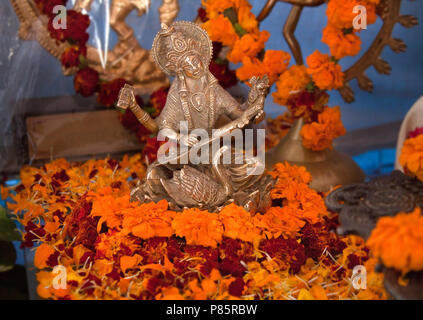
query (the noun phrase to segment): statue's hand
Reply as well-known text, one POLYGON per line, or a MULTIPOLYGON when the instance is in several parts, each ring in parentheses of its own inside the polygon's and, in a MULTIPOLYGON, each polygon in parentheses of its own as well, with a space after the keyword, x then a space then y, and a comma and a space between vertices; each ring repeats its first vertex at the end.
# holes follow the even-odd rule
POLYGON ((250 105, 254 103, 257 99, 261 97, 265 97, 267 94, 269 86, 269 80, 266 74, 262 78, 254 77, 251 78, 249 82, 251 86, 251 89, 248 98, 248 102, 250 105))
POLYGON ((133 87, 127 84, 125 84, 123 88, 120 89, 117 105, 118 108, 126 110, 126 109, 131 107, 135 102, 134 89, 133 87))
POLYGON ((197 136, 193 134, 190 134, 186 135, 181 135, 180 138, 180 142, 185 145, 189 147, 191 147, 198 143, 200 141, 197 138, 197 136))
POLYGON ((264 120, 265 114, 264 110, 262 110, 264 109, 260 110, 258 114, 254 117, 253 122, 257 124, 264 120))

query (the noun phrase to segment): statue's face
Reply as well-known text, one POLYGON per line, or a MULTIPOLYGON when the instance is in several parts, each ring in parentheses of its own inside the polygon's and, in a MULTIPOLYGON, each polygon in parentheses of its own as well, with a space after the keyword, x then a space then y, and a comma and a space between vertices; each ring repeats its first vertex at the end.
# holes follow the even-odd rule
POLYGON ((203 76, 205 70, 201 60, 198 55, 194 54, 190 55, 188 55, 184 60, 182 65, 182 69, 186 77, 197 79, 203 76))

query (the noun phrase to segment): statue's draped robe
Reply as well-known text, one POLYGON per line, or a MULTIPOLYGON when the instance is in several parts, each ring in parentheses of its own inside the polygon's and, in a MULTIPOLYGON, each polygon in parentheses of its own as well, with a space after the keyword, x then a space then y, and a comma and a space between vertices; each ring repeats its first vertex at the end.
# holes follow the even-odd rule
POLYGON ((212 128, 216 130, 215 125, 220 116, 224 115, 228 116, 231 120, 238 118, 242 113, 239 103, 225 90, 219 85, 216 78, 208 71, 207 78, 210 92, 207 91, 205 95, 206 99, 205 104, 202 109, 197 109, 192 102, 194 93, 187 93, 186 98, 179 91, 181 79, 176 78, 172 84, 168 94, 165 106, 160 115, 156 119, 159 129, 169 128, 179 133, 181 121, 187 121, 189 130, 200 128, 204 129, 210 132, 212 128))

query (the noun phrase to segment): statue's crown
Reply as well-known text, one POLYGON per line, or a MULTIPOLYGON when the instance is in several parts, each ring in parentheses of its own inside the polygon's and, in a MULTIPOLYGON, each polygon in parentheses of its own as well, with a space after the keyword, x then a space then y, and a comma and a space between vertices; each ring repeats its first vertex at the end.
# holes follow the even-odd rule
POLYGON ((205 30, 196 24, 184 21, 177 21, 169 27, 162 23, 162 28, 155 37, 152 50, 153 56, 159 67, 168 75, 175 75, 180 67, 182 61, 188 54, 196 53, 202 60, 204 66, 208 68, 212 54, 212 44, 205 30))

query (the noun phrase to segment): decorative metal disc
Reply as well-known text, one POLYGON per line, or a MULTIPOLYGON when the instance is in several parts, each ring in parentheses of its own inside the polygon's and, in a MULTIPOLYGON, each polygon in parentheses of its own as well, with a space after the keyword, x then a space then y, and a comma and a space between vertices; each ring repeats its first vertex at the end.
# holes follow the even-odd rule
POLYGON ((325 202, 328 209, 335 212, 339 212, 340 227, 339 231, 342 233, 356 233, 364 238, 368 237, 375 226, 379 218, 383 216, 393 216, 400 212, 410 212, 414 209, 416 205, 423 208, 423 183, 406 175, 399 171, 393 171, 389 176, 379 177, 374 179, 367 183, 347 185, 337 189, 332 192, 326 197, 325 202))

